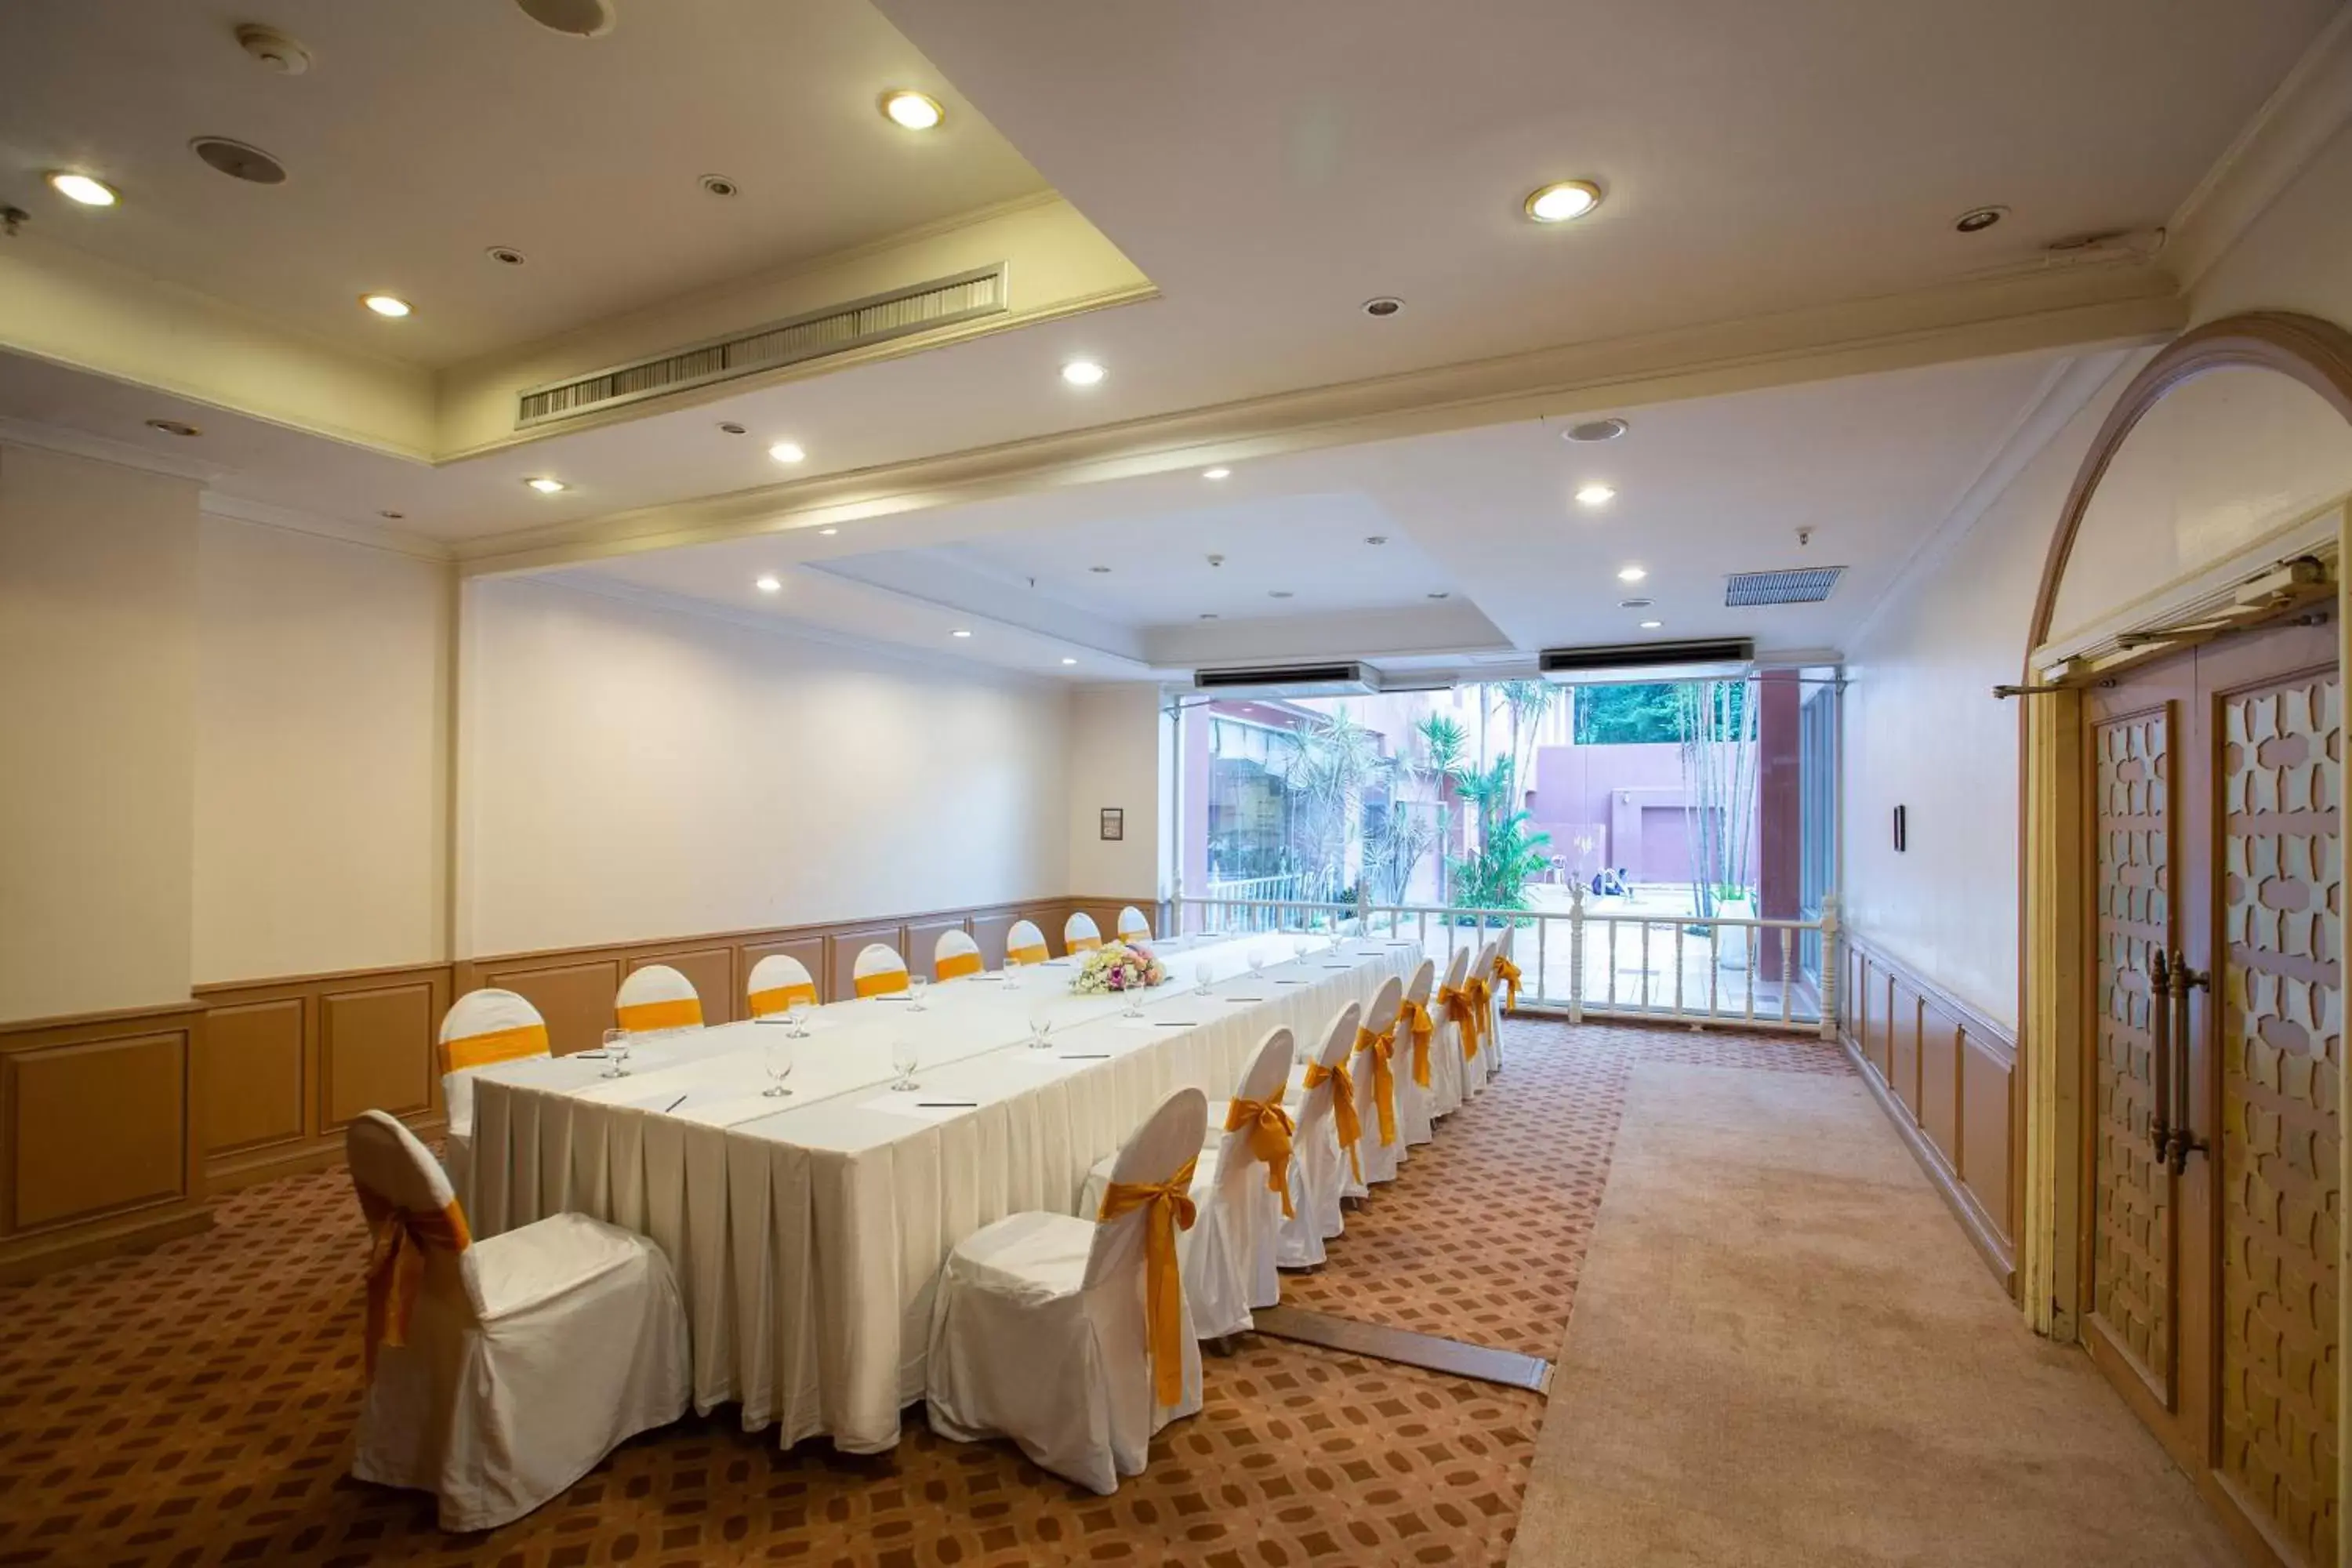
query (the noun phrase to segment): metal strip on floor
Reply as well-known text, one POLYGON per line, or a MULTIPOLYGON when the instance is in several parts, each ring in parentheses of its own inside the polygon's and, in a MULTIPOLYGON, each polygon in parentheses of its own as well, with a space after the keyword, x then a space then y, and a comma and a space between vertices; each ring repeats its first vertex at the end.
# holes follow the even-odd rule
POLYGON ((1409 1365, 1431 1371, 1549 1394, 1554 1364, 1540 1358, 1402 1329, 1357 1321, 1304 1309, 1279 1306, 1254 1310, 1256 1331, 1270 1336, 1409 1365))

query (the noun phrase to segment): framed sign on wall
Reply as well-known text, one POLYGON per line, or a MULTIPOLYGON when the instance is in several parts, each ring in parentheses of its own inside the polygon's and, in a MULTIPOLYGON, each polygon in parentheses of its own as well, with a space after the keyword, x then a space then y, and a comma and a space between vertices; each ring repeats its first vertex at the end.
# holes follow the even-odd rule
POLYGON ((1100 810, 1100 839, 1107 841, 1123 841, 1123 808, 1105 807, 1100 810))

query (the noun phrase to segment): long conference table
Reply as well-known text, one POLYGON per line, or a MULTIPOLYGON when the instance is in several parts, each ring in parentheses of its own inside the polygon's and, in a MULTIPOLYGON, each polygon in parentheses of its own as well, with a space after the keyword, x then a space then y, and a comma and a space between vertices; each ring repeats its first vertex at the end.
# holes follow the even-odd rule
POLYGON ((1368 1002, 1391 974, 1409 978, 1423 955, 1418 942, 1319 942, 1301 957, 1294 932, 1153 943, 1171 978, 1143 995, 1141 1018, 1124 1017, 1122 997, 1073 995, 1069 959, 932 986, 920 1009, 903 998, 844 1001, 812 1010, 782 1100, 769 1097, 765 1046, 788 1025, 747 1021, 649 1037, 631 1050, 626 1078, 603 1078, 610 1061, 579 1055, 501 1063, 478 1077, 467 1212, 478 1235, 492 1236, 561 1211, 584 1212, 653 1238, 673 1261, 689 1320, 697 1410, 739 1401, 746 1431, 776 1426, 784 1447, 823 1434, 846 1452, 883 1452, 897 1446, 902 1408, 922 1395, 935 1279, 953 1246, 999 1217, 1026 1210, 1073 1211, 1089 1170, 1173 1090, 1189 1085, 1222 1100, 1268 1031, 1286 1025, 1307 1051, 1347 1002, 1368 1002), (893 1045, 917 1046, 919 1092, 893 1091, 893 1045), (1052 1020, 1045 1049, 1029 1044, 1036 1016, 1052 1020))

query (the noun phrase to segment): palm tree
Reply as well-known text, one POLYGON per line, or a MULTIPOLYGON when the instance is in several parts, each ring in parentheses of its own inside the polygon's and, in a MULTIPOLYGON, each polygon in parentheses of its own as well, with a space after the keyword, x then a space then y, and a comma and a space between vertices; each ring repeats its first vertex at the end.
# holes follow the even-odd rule
POLYGON ((1532 781, 1531 760, 1527 754, 1540 739, 1541 721, 1558 700, 1561 689, 1545 679, 1520 679, 1498 683, 1497 689, 1509 716, 1509 749, 1515 777, 1521 782, 1532 781))
POLYGON ((1301 890, 1319 901, 1335 901, 1345 888, 1349 840, 1360 833, 1363 793, 1393 763, 1381 752, 1379 733, 1354 721, 1343 705, 1318 723, 1288 733, 1291 755, 1286 777, 1297 805, 1292 827, 1294 847, 1308 887, 1301 890))
POLYGON ((1448 863, 1452 847, 1452 791, 1465 777, 1468 737, 1465 726, 1446 713, 1433 710, 1423 717, 1413 728, 1424 749, 1423 770, 1436 785, 1439 903, 1445 903, 1448 863))

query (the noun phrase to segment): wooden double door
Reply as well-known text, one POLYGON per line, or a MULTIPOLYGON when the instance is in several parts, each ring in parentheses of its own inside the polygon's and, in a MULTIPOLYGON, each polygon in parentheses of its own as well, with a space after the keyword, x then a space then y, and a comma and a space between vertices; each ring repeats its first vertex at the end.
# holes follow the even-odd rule
POLYGON ((2341 1018, 2340 976, 2342 731, 2335 626, 2320 624, 2228 637, 2150 665, 2091 695, 2087 714, 2094 968, 2086 1017, 2085 1155, 2092 1213, 2085 1238, 2086 1341, 2095 1362, 2208 1497, 2253 1560, 2318 1565, 2336 1563, 2341 1018))

